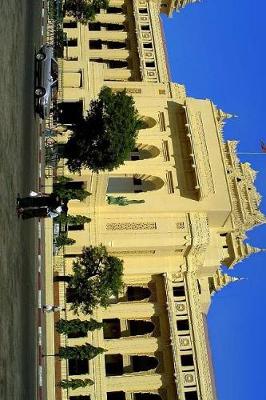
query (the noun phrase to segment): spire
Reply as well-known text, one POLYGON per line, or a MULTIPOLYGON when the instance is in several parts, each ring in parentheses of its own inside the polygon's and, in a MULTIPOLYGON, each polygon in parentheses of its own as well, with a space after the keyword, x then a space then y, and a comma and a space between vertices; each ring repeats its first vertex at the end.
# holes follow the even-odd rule
POLYGON ((219 268, 213 278, 214 283, 213 290, 211 293, 211 295, 213 295, 217 292, 221 290, 223 288, 232 283, 240 281, 246 279, 244 278, 231 276, 225 273, 219 268))
POLYGON ((266 250, 266 249, 251 246, 249 243, 244 242, 245 238, 239 234, 235 236, 235 235, 231 233, 230 235, 231 237, 231 241, 232 241, 230 246, 231 250, 229 253, 230 255, 228 258, 223 260, 223 263, 229 267, 230 269, 234 267, 237 263, 242 261, 247 258, 251 255, 258 253, 265 252, 266 250))
POLYGON ((169 16, 171 16, 174 10, 178 12, 182 9, 186 7, 188 5, 194 3, 202 1, 200 0, 166 0, 162 1, 160 0, 160 2, 157 0, 158 4, 160 7, 160 12, 162 12, 168 15, 169 16))
POLYGON ((248 257, 250 255, 262 252, 265 252, 266 250, 266 249, 262 248, 260 248, 254 247, 247 243, 245 243, 246 253, 246 257, 248 257))
POLYGON ((218 111, 218 120, 222 122, 223 121, 226 119, 237 118, 238 116, 234 114, 227 113, 220 109, 216 110, 218 111))

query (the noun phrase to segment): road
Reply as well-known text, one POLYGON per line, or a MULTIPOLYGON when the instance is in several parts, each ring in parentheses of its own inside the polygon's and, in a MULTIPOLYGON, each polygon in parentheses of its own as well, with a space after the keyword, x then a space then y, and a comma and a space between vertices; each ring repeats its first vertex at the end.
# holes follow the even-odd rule
POLYGON ((37 188, 38 166, 38 138, 39 122, 38 117, 34 115, 34 99, 33 95, 34 75, 34 55, 41 42, 41 0, 1 0, 0 5, 1 22, 0 27, 0 45, 1 51, 0 74, 0 91, 1 95, 0 122, 0 241, 0 400, 32 400, 36 398, 37 384, 37 334, 36 329, 37 307, 36 289, 37 243, 37 222, 32 220, 24 221, 18 219, 15 210, 17 193, 26 194, 32 189, 37 188))

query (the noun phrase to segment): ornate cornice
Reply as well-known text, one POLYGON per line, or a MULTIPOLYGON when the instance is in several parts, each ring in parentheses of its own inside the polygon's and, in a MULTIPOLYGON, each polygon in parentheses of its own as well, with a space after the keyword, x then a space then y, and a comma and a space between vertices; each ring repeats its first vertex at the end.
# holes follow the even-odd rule
POLYGON ((191 239, 191 247, 188 255, 188 259, 192 261, 190 265, 188 262, 188 272, 197 271, 198 267, 203 265, 206 250, 209 243, 210 238, 210 234, 207 217, 205 213, 190 213, 189 216, 190 231, 191 239))
POLYGON ((254 183, 257 172, 252 169, 249 163, 241 163, 237 156, 237 141, 227 141, 224 145, 224 150, 226 166, 226 171, 230 194, 232 199, 232 216, 235 227, 243 232, 261 223, 265 223, 265 216, 260 212, 259 207, 261 200, 261 195, 256 190, 254 183))
POLYGON ((213 180, 212 172, 209 160, 209 155, 207 146, 206 141, 204 128, 200 112, 192 112, 189 107, 185 106, 184 108, 186 113, 188 134, 187 135, 190 141, 192 150, 192 156, 194 160, 194 166, 198 184, 199 196, 200 199, 204 199, 210 195, 215 193, 214 181, 213 180))

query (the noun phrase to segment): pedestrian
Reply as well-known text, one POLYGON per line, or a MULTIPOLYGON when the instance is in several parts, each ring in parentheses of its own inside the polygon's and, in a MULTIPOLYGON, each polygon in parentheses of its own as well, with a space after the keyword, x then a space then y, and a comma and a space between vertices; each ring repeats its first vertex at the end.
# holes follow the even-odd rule
POLYGON ((30 195, 22 198, 18 197, 17 200, 17 204, 19 209, 35 208, 35 207, 39 208, 44 207, 46 207, 54 209, 62 204, 62 201, 58 195, 54 193, 48 194, 40 194, 34 195, 32 194, 36 192, 31 192, 30 195))
POLYGON ((29 196, 22 198, 18 197, 17 202, 17 210, 18 216, 22 216, 23 219, 28 219, 33 217, 37 217, 41 218, 46 217, 54 218, 58 216, 63 212, 67 213, 68 209, 63 200, 61 200, 59 196, 53 193, 49 194, 39 194, 32 191, 29 196))
POLYGON ((66 309, 61 306, 57 305, 47 304, 48 305, 43 305, 43 311, 49 313, 49 312, 53 312, 66 311, 64 310, 66 309))
POLYGON ((48 305, 43 305, 43 307, 42 307, 44 312, 50 313, 48 312, 53 312, 54 308, 54 306, 50 304, 46 304, 48 305))

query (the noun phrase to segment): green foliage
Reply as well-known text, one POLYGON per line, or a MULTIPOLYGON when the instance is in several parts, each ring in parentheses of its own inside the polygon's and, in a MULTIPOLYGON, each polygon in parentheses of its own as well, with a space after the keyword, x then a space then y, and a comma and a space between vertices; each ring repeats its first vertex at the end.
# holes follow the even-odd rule
POLYGON ((69 288, 71 295, 68 300, 72 303, 71 308, 76 314, 79 309, 86 314, 91 314, 96 306, 101 306, 106 307, 110 304, 112 297, 117 297, 123 286, 122 276, 123 274, 123 260, 108 254, 105 246, 91 247, 84 247, 81 255, 73 264, 73 274, 70 278, 69 284, 69 288))
POLYGON ((82 188, 77 188, 71 187, 71 183, 73 179, 66 177, 61 176, 63 177, 58 177, 57 182, 54 184, 53 191, 56 194, 62 199, 68 201, 72 199, 77 199, 81 201, 85 200, 90 194, 90 193, 82 188))
POLYGON ((67 16, 71 16, 81 23, 85 24, 89 21, 95 20, 95 16, 98 12, 99 14, 100 9, 105 9, 108 7, 109 1, 107 0, 66 0, 64 6, 64 11, 67 16))
POLYGON ((63 213, 61 213, 57 218, 56 216, 55 221, 58 222, 70 225, 79 225, 87 223, 91 221, 91 219, 85 216, 81 215, 77 215, 75 216, 71 215, 67 215, 63 213))
POLYGON ((60 358, 69 359, 77 359, 82 360, 87 359, 89 360, 104 352, 105 351, 103 348, 99 347, 95 347, 88 343, 84 344, 86 345, 74 346, 59 347, 59 352, 58 354, 60 358))
POLYGON ((66 335, 72 334, 79 333, 87 334, 88 331, 91 331, 102 328, 103 324, 93 319, 87 320, 84 321, 77 318, 78 319, 73 319, 69 320, 61 319, 56 323, 56 331, 60 333, 66 335))
POLYGON ((56 237, 55 242, 56 247, 60 249, 62 247, 66 245, 73 245, 76 241, 73 239, 67 237, 67 233, 63 232, 64 233, 60 233, 60 235, 56 237))
POLYGON ((69 380, 65 379, 61 381, 59 381, 61 382, 57 385, 64 389, 68 389, 70 388, 74 390, 80 387, 84 387, 93 385, 95 383, 90 379, 83 379, 85 380, 79 379, 71 379, 69 380))
POLYGON ((76 125, 73 129, 73 133, 65 146, 64 152, 64 156, 67 160, 67 166, 71 172, 79 171, 83 166, 89 168, 96 172, 100 170, 112 170, 122 164, 129 158, 130 153, 136 145, 137 134, 143 123, 139 117, 132 96, 127 95, 125 90, 120 92, 113 93, 110 88, 104 87, 101 91, 97 100, 91 102, 90 109, 87 116, 76 125))

